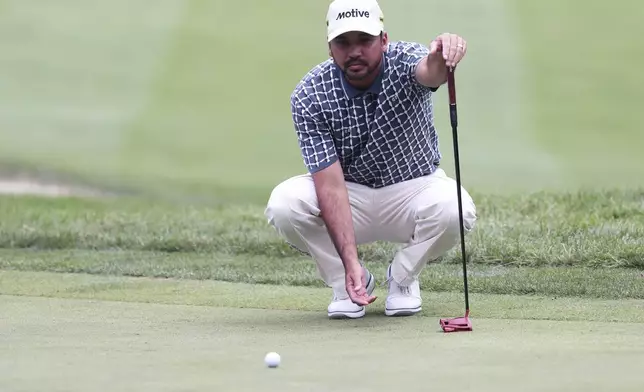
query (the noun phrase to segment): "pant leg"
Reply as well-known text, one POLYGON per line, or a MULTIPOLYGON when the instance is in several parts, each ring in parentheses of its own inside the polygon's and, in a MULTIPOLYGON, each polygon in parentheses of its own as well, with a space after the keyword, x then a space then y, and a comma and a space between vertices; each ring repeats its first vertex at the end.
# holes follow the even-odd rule
MULTIPOLYGON (((379 239, 406 244, 396 254, 392 263, 392 276, 397 283, 407 285, 417 278, 427 263, 443 255, 460 242, 460 229, 456 181, 448 177, 441 168, 432 175, 387 187, 377 199, 383 209, 380 223, 382 228, 379 239)), ((465 189, 461 188, 464 223, 466 234, 473 229, 476 219, 476 207, 471 197, 465 189)))
MULTIPOLYGON (((345 287, 345 276, 344 267, 321 217, 316 193, 312 177, 307 174, 290 178, 276 186, 271 194, 265 210, 265 216, 281 237, 292 246, 305 253, 309 254, 315 261, 321 277, 327 285, 333 288, 339 299, 348 298, 345 287)), ((366 187, 351 183, 347 183, 349 198, 357 244, 373 241, 373 215, 367 208, 372 205, 373 195, 373 190, 366 187)))

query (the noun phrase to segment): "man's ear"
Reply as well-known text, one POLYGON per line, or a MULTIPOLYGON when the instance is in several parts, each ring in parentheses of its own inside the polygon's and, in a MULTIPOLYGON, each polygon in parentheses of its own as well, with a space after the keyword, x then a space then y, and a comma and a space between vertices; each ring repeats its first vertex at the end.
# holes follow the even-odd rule
POLYGON ((381 31, 381 42, 383 51, 385 51, 389 42, 388 36, 387 32, 383 31, 382 33, 381 31))

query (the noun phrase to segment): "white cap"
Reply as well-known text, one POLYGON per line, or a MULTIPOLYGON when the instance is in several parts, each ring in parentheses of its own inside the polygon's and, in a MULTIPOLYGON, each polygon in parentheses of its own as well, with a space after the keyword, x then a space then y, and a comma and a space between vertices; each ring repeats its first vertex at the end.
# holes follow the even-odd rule
POLYGON ((372 35, 379 35, 384 29, 384 17, 377 0, 334 0, 329 6, 327 14, 327 38, 329 42, 341 34, 351 31, 360 31, 372 35))

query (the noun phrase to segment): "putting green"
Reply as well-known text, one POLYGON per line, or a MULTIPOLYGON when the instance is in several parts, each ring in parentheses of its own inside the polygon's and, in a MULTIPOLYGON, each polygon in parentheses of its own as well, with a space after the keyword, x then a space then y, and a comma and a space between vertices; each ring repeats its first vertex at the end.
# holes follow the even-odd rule
POLYGON ((577 391, 600 390, 638 391, 644 386, 644 379, 639 371, 644 353, 643 324, 476 319, 473 333, 445 334, 437 330, 437 324, 424 317, 393 319, 373 315, 358 321, 328 321, 323 312, 289 311, 110 302, 103 301, 1 296, 0 312, 3 316, 0 361, 2 391, 37 390, 46 385, 50 391, 95 391, 107 389, 125 391, 210 391, 214 390, 337 391, 350 389, 356 391, 402 389, 410 391, 457 387, 464 391, 577 391), (283 357, 279 369, 267 369, 263 363, 263 355, 275 350, 283 357))

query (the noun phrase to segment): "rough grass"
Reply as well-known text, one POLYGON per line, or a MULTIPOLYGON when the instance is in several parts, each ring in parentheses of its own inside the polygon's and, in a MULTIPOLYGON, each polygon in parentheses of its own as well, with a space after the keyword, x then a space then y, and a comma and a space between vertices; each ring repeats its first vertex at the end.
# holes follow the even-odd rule
MULTIPOLYGON (((7 270, 65 272, 75 272, 108 275, 222 280, 232 282, 282 284, 297 286, 322 286, 313 262, 285 244, 267 224, 261 205, 204 206, 157 203, 135 199, 116 199, 94 200, 2 197, 0 204, 0 268, 7 270)), ((478 205, 479 221, 475 232, 467 238, 467 248, 470 258, 470 290, 474 293, 501 294, 529 294, 607 298, 644 298, 644 191, 616 192, 605 191, 562 194, 543 193, 511 197, 474 195, 478 205)), ((422 289, 432 291, 462 291, 461 258, 457 247, 441 260, 427 268, 421 279, 422 289)), ((375 243, 360 246, 360 256, 381 281, 387 264, 400 244, 375 243)))
MULTIPOLYGON (((294 257, 300 254, 284 243, 267 224, 261 205, 238 206, 234 205, 210 207, 204 206, 151 203, 131 199, 95 200, 20 198, 5 197, 0 199, 0 248, 13 249, 59 250, 66 249, 210 253, 238 256, 258 256, 270 258, 294 257)), ((515 266, 564 266, 644 268, 644 190, 565 193, 541 193, 518 196, 475 195, 479 218, 477 229, 467 238, 467 249, 473 263, 515 266)), ((389 262, 398 244, 379 243, 360 246, 361 256, 366 262, 383 263, 389 262)), ((440 262, 460 263, 460 253, 457 247, 440 262)))

